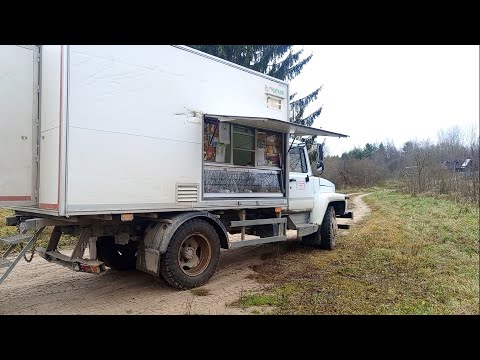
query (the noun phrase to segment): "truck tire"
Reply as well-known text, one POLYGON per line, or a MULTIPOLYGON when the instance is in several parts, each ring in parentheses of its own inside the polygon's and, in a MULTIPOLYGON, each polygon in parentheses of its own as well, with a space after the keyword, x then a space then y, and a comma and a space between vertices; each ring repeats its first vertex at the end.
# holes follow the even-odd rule
POLYGON ((198 219, 192 219, 182 224, 172 237, 165 253, 161 256, 160 263, 160 272, 164 279, 171 285, 179 289, 189 289, 203 285, 212 277, 217 268, 220 257, 220 239, 214 227, 204 220, 198 219))
POLYGON ((336 242, 337 226, 335 210, 333 205, 329 205, 325 214, 323 221, 319 230, 321 239, 320 240, 320 248, 329 250, 333 250, 335 246, 336 242))
POLYGON ((306 245, 312 246, 316 246, 322 249, 333 250, 335 246, 336 242, 337 227, 335 211, 333 206, 329 205, 326 211, 324 218, 320 227, 317 232, 303 237, 302 238, 301 242, 306 245))
POLYGON ((137 248, 137 244, 130 242, 125 245, 115 244, 115 238, 112 236, 103 236, 98 238, 96 243, 97 249, 97 259, 104 262, 106 266, 116 270, 130 270, 136 268, 137 248))

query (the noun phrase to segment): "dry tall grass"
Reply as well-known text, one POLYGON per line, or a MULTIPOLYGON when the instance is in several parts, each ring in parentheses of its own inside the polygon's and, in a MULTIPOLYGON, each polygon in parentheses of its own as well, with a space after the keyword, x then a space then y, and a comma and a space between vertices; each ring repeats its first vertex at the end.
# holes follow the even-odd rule
POLYGON ((260 294, 245 294, 239 303, 245 305, 267 303, 274 306, 273 313, 286 314, 479 314, 479 216, 478 207, 465 204, 461 205, 449 200, 421 196, 415 197, 395 192, 378 190, 364 199, 373 209, 372 215, 362 223, 354 226, 347 235, 339 236, 337 248, 333 251, 322 251, 295 245, 284 245, 280 255, 273 256, 258 268, 258 280, 265 284, 267 290, 260 294))

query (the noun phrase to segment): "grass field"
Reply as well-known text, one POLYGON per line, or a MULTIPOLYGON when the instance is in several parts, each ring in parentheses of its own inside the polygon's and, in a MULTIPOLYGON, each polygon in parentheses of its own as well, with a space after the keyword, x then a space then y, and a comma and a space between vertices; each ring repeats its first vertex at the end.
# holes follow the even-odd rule
POLYGON ((252 314, 263 308, 267 313, 284 314, 479 314, 479 214, 478 205, 456 203, 431 197, 413 197, 395 192, 376 189, 363 200, 374 210, 370 216, 352 227, 347 234, 341 234, 337 240, 337 248, 333 251, 324 251, 293 244, 279 247, 279 251, 257 268, 256 278, 266 286, 264 292, 243 294, 233 306, 254 307, 252 314))

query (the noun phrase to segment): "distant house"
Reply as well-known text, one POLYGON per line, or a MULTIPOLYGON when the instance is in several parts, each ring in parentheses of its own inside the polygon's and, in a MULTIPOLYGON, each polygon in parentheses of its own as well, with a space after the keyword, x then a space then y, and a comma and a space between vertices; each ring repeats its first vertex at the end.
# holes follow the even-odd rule
POLYGON ((442 165, 445 169, 453 171, 458 172, 470 171, 472 168, 471 163, 472 165, 471 159, 467 159, 465 160, 450 160, 444 161, 443 160, 442 165))
POLYGON ((466 159, 464 163, 462 165, 460 169, 462 170, 460 171, 465 171, 470 169, 472 168, 471 163, 472 165, 471 160, 472 159, 466 159))

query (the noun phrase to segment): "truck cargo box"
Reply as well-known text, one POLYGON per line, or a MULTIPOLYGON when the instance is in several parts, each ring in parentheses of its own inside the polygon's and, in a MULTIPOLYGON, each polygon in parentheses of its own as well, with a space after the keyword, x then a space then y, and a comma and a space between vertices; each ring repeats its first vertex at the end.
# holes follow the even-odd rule
MULTIPOLYGON (((125 46, 64 45, 18 46, 0 46, 0 206, 60 216, 133 212, 172 211, 195 209, 287 206, 287 192, 281 183, 285 181, 284 158, 287 137, 275 139, 282 149, 276 149, 281 159, 239 167, 232 164, 208 164, 204 141, 209 119, 214 123, 228 123, 229 136, 248 136, 239 133, 250 124, 265 129, 283 131, 288 122, 288 87, 287 83, 183 46, 125 46), (221 187, 209 184, 212 193, 206 193, 205 182, 218 176, 218 170, 231 179, 246 179, 251 172, 261 173, 264 178, 275 183, 272 190, 253 191, 248 189, 225 193, 221 187)), ((251 136, 257 141, 269 134, 252 132, 251 136)), ((228 149, 233 155, 242 158, 242 150, 228 149)), ((253 149, 252 158, 258 156, 253 149)))

